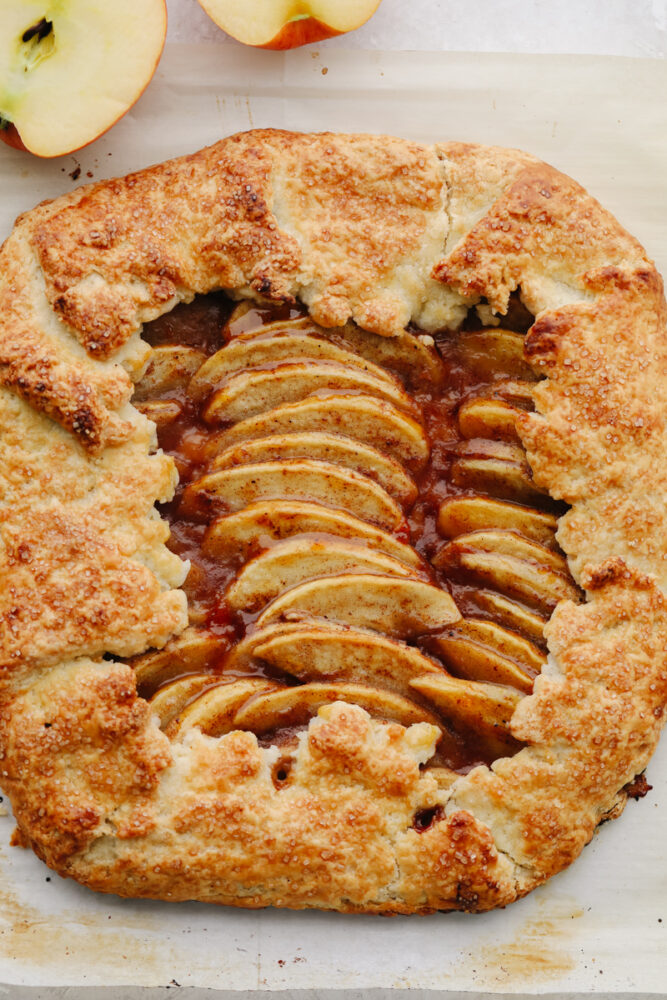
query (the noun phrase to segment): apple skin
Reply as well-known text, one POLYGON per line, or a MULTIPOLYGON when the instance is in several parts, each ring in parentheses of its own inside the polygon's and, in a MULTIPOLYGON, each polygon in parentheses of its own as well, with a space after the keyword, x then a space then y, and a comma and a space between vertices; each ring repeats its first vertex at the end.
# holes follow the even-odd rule
POLYGON ((361 27, 374 15, 382 0, 297 0, 198 0, 200 5, 216 25, 237 41, 255 48, 278 51, 283 51, 318 42, 356 30, 361 27))
POLYGON ((19 133, 15 126, 10 122, 5 128, 0 129, 0 140, 7 145, 15 149, 27 152, 29 151, 22 141, 19 133))
POLYGON ((287 23, 276 37, 269 42, 256 47, 271 50, 286 50, 321 41, 342 34, 313 17, 305 19, 299 19, 287 23))

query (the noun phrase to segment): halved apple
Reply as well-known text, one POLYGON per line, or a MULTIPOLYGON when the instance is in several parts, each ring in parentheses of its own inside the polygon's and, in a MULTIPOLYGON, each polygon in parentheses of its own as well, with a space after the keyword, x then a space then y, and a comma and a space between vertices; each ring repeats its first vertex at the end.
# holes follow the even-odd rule
POLYGON ((136 102, 151 79, 161 55, 166 35, 167 16, 165 0, 50 0, 4 0, 0 5, 0 138, 11 145, 43 157, 53 157, 74 151, 89 143, 106 131, 136 102))
POLYGON ((201 6, 217 25, 240 42, 257 47, 280 50, 293 48, 354 30, 364 24, 378 8, 380 0, 243 0, 199 0, 201 6))

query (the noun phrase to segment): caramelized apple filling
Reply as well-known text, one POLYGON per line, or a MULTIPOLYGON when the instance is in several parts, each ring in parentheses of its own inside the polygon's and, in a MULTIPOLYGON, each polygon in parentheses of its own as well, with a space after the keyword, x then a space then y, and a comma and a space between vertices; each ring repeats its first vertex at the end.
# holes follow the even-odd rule
POLYGON ((171 548, 192 564, 186 582, 191 626, 164 648, 134 658, 140 693, 149 699, 168 736, 195 726, 214 737, 241 727, 282 748, 279 785, 289 781, 289 751, 299 731, 325 703, 351 701, 382 721, 430 722, 442 732, 432 766, 442 781, 519 749, 508 728, 512 714, 546 661, 542 628, 559 600, 580 597, 555 538, 559 506, 535 484, 515 427, 519 411, 532 408, 534 374, 523 358, 523 334, 531 319, 515 305, 512 328, 481 328, 472 318, 463 330, 426 338, 415 331, 384 339, 351 325, 333 330, 321 329, 299 310, 262 310, 215 295, 200 299, 151 324, 144 333, 154 349, 148 369, 136 388, 134 404, 156 422, 160 446, 174 457, 181 478, 176 497, 161 509, 172 526, 171 548))

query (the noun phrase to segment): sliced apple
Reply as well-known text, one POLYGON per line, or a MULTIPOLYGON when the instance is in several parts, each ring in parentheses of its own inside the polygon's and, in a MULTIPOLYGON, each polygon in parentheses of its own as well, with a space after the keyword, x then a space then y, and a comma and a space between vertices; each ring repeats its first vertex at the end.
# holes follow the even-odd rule
POLYGON ((261 325, 261 314, 255 313, 246 321, 245 318, 255 307, 254 303, 250 300, 241 300, 235 304, 223 328, 223 340, 226 340, 239 334, 246 331, 246 326, 246 322, 257 321, 247 329, 252 329, 256 326, 261 325), (238 329, 240 323, 244 329, 238 329))
POLYGON ((273 691, 279 686, 275 683, 259 678, 243 678, 236 681, 224 683, 211 687, 184 707, 166 727, 167 735, 172 738, 196 727, 206 735, 218 737, 239 727, 235 724, 235 717, 238 709, 251 697, 273 691))
POLYGON ((480 590, 476 593, 475 599, 478 606, 492 615, 502 623, 510 628, 524 633, 533 640, 540 642, 544 642, 544 627, 548 619, 497 592, 480 590))
POLYGON ((309 581, 293 588, 274 600, 257 620, 258 628, 282 619, 315 617, 375 630, 401 638, 412 637, 427 633, 460 620, 461 616, 456 605, 448 593, 435 586, 419 580, 368 574, 342 574, 338 576, 309 581))
POLYGON ((262 339, 275 336, 317 335, 321 329, 307 316, 302 316, 292 319, 280 319, 267 322, 263 322, 262 314, 256 310, 250 317, 246 315, 254 309, 253 302, 240 302, 234 309, 225 327, 228 337, 233 341, 239 340, 262 339))
POLYGON ((316 325, 309 317, 301 317, 297 319, 277 321, 246 332, 238 331, 245 337, 262 339, 267 336, 307 335, 328 340, 349 352, 353 352, 376 365, 396 370, 419 384, 424 378, 438 385, 445 379, 445 369, 443 361, 435 348, 431 337, 412 334, 404 330, 394 336, 386 337, 364 330, 350 322, 343 327, 325 328, 316 325))
POLYGON ((490 682, 513 687, 527 694, 532 692, 534 676, 523 669, 521 665, 498 651, 469 637, 461 630, 454 628, 445 635, 431 641, 438 654, 442 656, 451 672, 469 680, 490 682))
POLYGON ((507 727, 517 705, 522 699, 522 695, 508 687, 453 678, 443 672, 411 680, 410 686, 430 699, 447 716, 459 719, 474 727, 483 724, 492 729, 498 726, 507 727))
POLYGON ((279 50, 290 49, 352 31, 363 25, 376 11, 381 0, 244 0, 243 4, 235 0, 199 0, 200 5, 217 25, 234 38, 247 45, 279 50))
POLYGON ((211 442, 211 454, 234 443, 282 433, 309 432, 339 433, 362 441, 391 456, 412 469, 421 469, 427 462, 430 452, 429 441, 421 425, 387 401, 363 394, 359 395, 334 395, 324 398, 315 397, 284 405, 241 421, 223 432, 211 442))
POLYGON ((155 423, 158 429, 165 427, 172 423, 180 417, 183 411, 181 404, 175 400, 151 400, 149 401, 136 403, 136 409, 149 419, 155 423))
POLYGON ((457 539, 446 546, 446 551, 441 550, 437 557, 439 565, 451 570, 456 568, 483 584, 493 587, 512 599, 523 601, 545 616, 550 616, 559 601, 568 599, 578 602, 581 596, 571 578, 546 567, 502 553, 482 551, 460 546, 457 539))
POLYGON ((369 549, 352 541, 336 540, 320 540, 304 537, 297 537, 280 542, 248 562, 229 586, 226 592, 226 600, 231 608, 251 611, 260 608, 283 592, 309 579, 321 578, 346 573, 377 573, 404 577, 416 575, 414 570, 380 552, 369 549))
POLYGON ((387 400, 400 409, 413 414, 417 412, 411 397, 395 382, 376 377, 361 369, 331 361, 298 361, 294 363, 280 364, 270 368, 240 372, 226 380, 221 388, 215 391, 203 412, 204 420, 210 424, 239 421, 318 393, 345 392, 358 392, 387 400))
POLYGON ((179 345, 163 345, 153 349, 145 372, 140 380, 136 383, 132 402, 151 400, 165 393, 170 393, 187 385, 194 374, 206 360, 206 356, 203 352, 190 347, 179 345))
POLYGON ((245 559, 268 547, 271 542, 301 534, 322 534, 355 540, 371 549, 379 550, 413 568, 423 568, 422 560, 412 547, 401 542, 386 532, 350 514, 315 503, 295 500, 269 500, 251 504, 242 510, 216 519, 207 530, 203 544, 204 553, 219 558, 237 554, 245 559))
POLYGON ((178 676, 202 671, 216 662, 224 646, 222 641, 213 634, 202 629, 189 627, 178 636, 172 639, 160 650, 152 650, 134 657, 129 663, 135 670, 137 685, 143 697, 150 697, 161 684, 178 676))
POLYGON ((478 490, 496 496, 528 504, 542 501, 547 493, 535 486, 527 463, 513 463, 490 457, 469 457, 465 456, 455 460, 452 464, 452 480, 456 485, 467 489, 478 490))
POLYGON ((445 367, 430 337, 422 337, 403 331, 394 336, 384 337, 364 330, 351 323, 342 328, 320 331, 320 336, 329 336, 345 345, 365 358, 379 365, 386 366, 399 372, 418 384, 425 378, 436 385, 440 385, 445 377, 445 367))
POLYGON ((255 647, 255 655, 260 659, 304 681, 331 680, 370 684, 410 697, 410 681, 429 673, 443 673, 442 668, 416 649, 406 644, 370 631, 327 625, 305 623, 300 629, 270 637, 255 647))
POLYGON ((557 528, 557 518, 553 515, 542 512, 529 507, 481 496, 452 498, 443 502, 439 510, 438 519, 438 530, 446 537, 451 538, 474 531, 493 528, 510 530, 535 541, 551 549, 556 549, 555 532, 557 528))
POLYGON ((506 442, 498 440, 491 440, 484 437, 475 437, 468 440, 462 441, 457 447, 457 453, 462 456, 469 457, 487 457, 519 464, 526 461, 525 451, 517 442, 506 442))
POLYGON ((515 743, 509 730, 510 720, 523 695, 511 689, 500 685, 463 680, 442 673, 435 675, 431 674, 411 681, 411 688, 429 699, 446 718, 473 730, 500 753, 506 752, 515 743))
POLYGON ((459 429, 464 438, 474 438, 478 437, 516 442, 520 441, 516 428, 516 421, 520 411, 503 400, 477 397, 464 403, 460 408, 458 414, 458 421, 459 429))
MULTIPOLYGON (((562 554, 521 536, 512 531, 504 530, 483 529, 457 536, 455 545, 460 549, 470 549, 507 554, 518 559, 523 559, 533 562, 538 565, 548 567, 568 577, 569 573, 567 561, 562 554)), ((441 565, 437 554, 433 561, 436 566, 441 565)))
POLYGON ((535 675, 541 671, 546 661, 546 657, 543 652, 530 641, 514 632, 505 628, 494 622, 471 618, 467 618, 456 625, 456 631, 466 637, 474 641, 485 644, 505 656, 516 661, 526 673, 535 675))
POLYGON ((274 638, 303 630, 304 626, 308 623, 315 627, 338 627, 322 621, 301 619, 297 621, 281 622, 275 623, 247 632, 243 639, 234 645, 225 658, 224 665, 224 673, 228 675, 236 673, 246 673, 259 664, 255 653, 257 646, 274 638))
POLYGON ((0 6, 0 137, 10 144, 43 157, 59 156, 81 148, 108 130, 137 100, 152 77, 163 49, 167 21, 165 0, 60 0, 46 3, 39 0, 4 0, 0 6))
POLYGON ((238 337, 207 359, 190 383, 189 394, 196 399, 202 399, 210 392, 241 371, 288 363, 309 360, 329 361, 359 369, 379 379, 396 385, 396 380, 379 366, 350 351, 342 349, 330 341, 314 336, 308 336, 307 328, 299 333, 267 336, 264 330, 262 336, 246 334, 238 337))
POLYGON ((500 328, 487 328, 477 331, 467 331, 459 334, 457 340, 457 351, 467 366, 476 374, 484 378, 497 378, 500 374, 516 378, 536 381, 537 377, 524 357, 524 337, 520 334, 500 328))
POLYGON ((211 674, 193 674, 172 681, 162 686, 150 700, 151 709, 158 717, 160 721, 160 727, 164 729, 187 705, 191 701, 206 689, 217 682, 211 674))
POLYGON ((523 450, 520 446, 498 441, 477 438, 463 443, 458 447, 459 456, 453 462, 451 471, 453 482, 458 486, 531 505, 538 503, 549 494, 534 483, 531 470, 523 450))
POLYGON ((534 409, 534 404, 533 391, 530 383, 522 380, 512 379, 503 379, 486 387, 486 392, 490 391, 495 396, 507 400, 517 407, 524 410, 530 411, 534 409))
POLYGON ((306 724, 322 706, 341 701, 360 706, 374 717, 387 721, 397 722, 406 727, 419 723, 428 723, 436 728, 433 734, 434 742, 441 734, 439 723, 435 716, 414 702, 393 693, 358 684, 318 682, 295 687, 285 688, 259 695, 246 703, 237 712, 234 721, 235 728, 250 730, 260 735, 289 726, 306 724))
POLYGON ((397 530, 403 523, 402 509, 377 483, 366 476, 326 462, 304 459, 257 463, 212 472, 187 487, 183 495, 182 509, 187 512, 212 504, 218 504, 230 511, 240 509, 259 500, 276 499, 295 499, 320 503, 343 510, 388 530, 397 530))
POLYGON ((215 470, 234 467, 250 463, 291 459, 313 459, 343 466, 368 476, 377 482, 404 507, 412 505, 418 496, 416 484, 399 463, 369 445, 347 437, 317 432, 298 433, 272 436, 238 444, 225 449, 216 456, 210 467, 215 470))

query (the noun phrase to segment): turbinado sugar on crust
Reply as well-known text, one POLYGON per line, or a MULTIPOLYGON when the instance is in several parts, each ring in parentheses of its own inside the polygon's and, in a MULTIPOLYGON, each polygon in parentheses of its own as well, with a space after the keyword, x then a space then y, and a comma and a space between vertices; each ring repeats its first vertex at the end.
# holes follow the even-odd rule
POLYGON ((384 137, 292 134, 267 130, 232 137, 192 156, 81 189, 23 215, 0 252, 0 391, 2 508, 0 746, 3 790, 9 795, 21 838, 52 868, 98 891, 137 897, 394 913, 504 907, 574 861, 601 821, 620 814, 657 742, 665 704, 665 305, 660 278, 638 243, 576 183, 525 153, 456 143, 425 146, 384 137))

